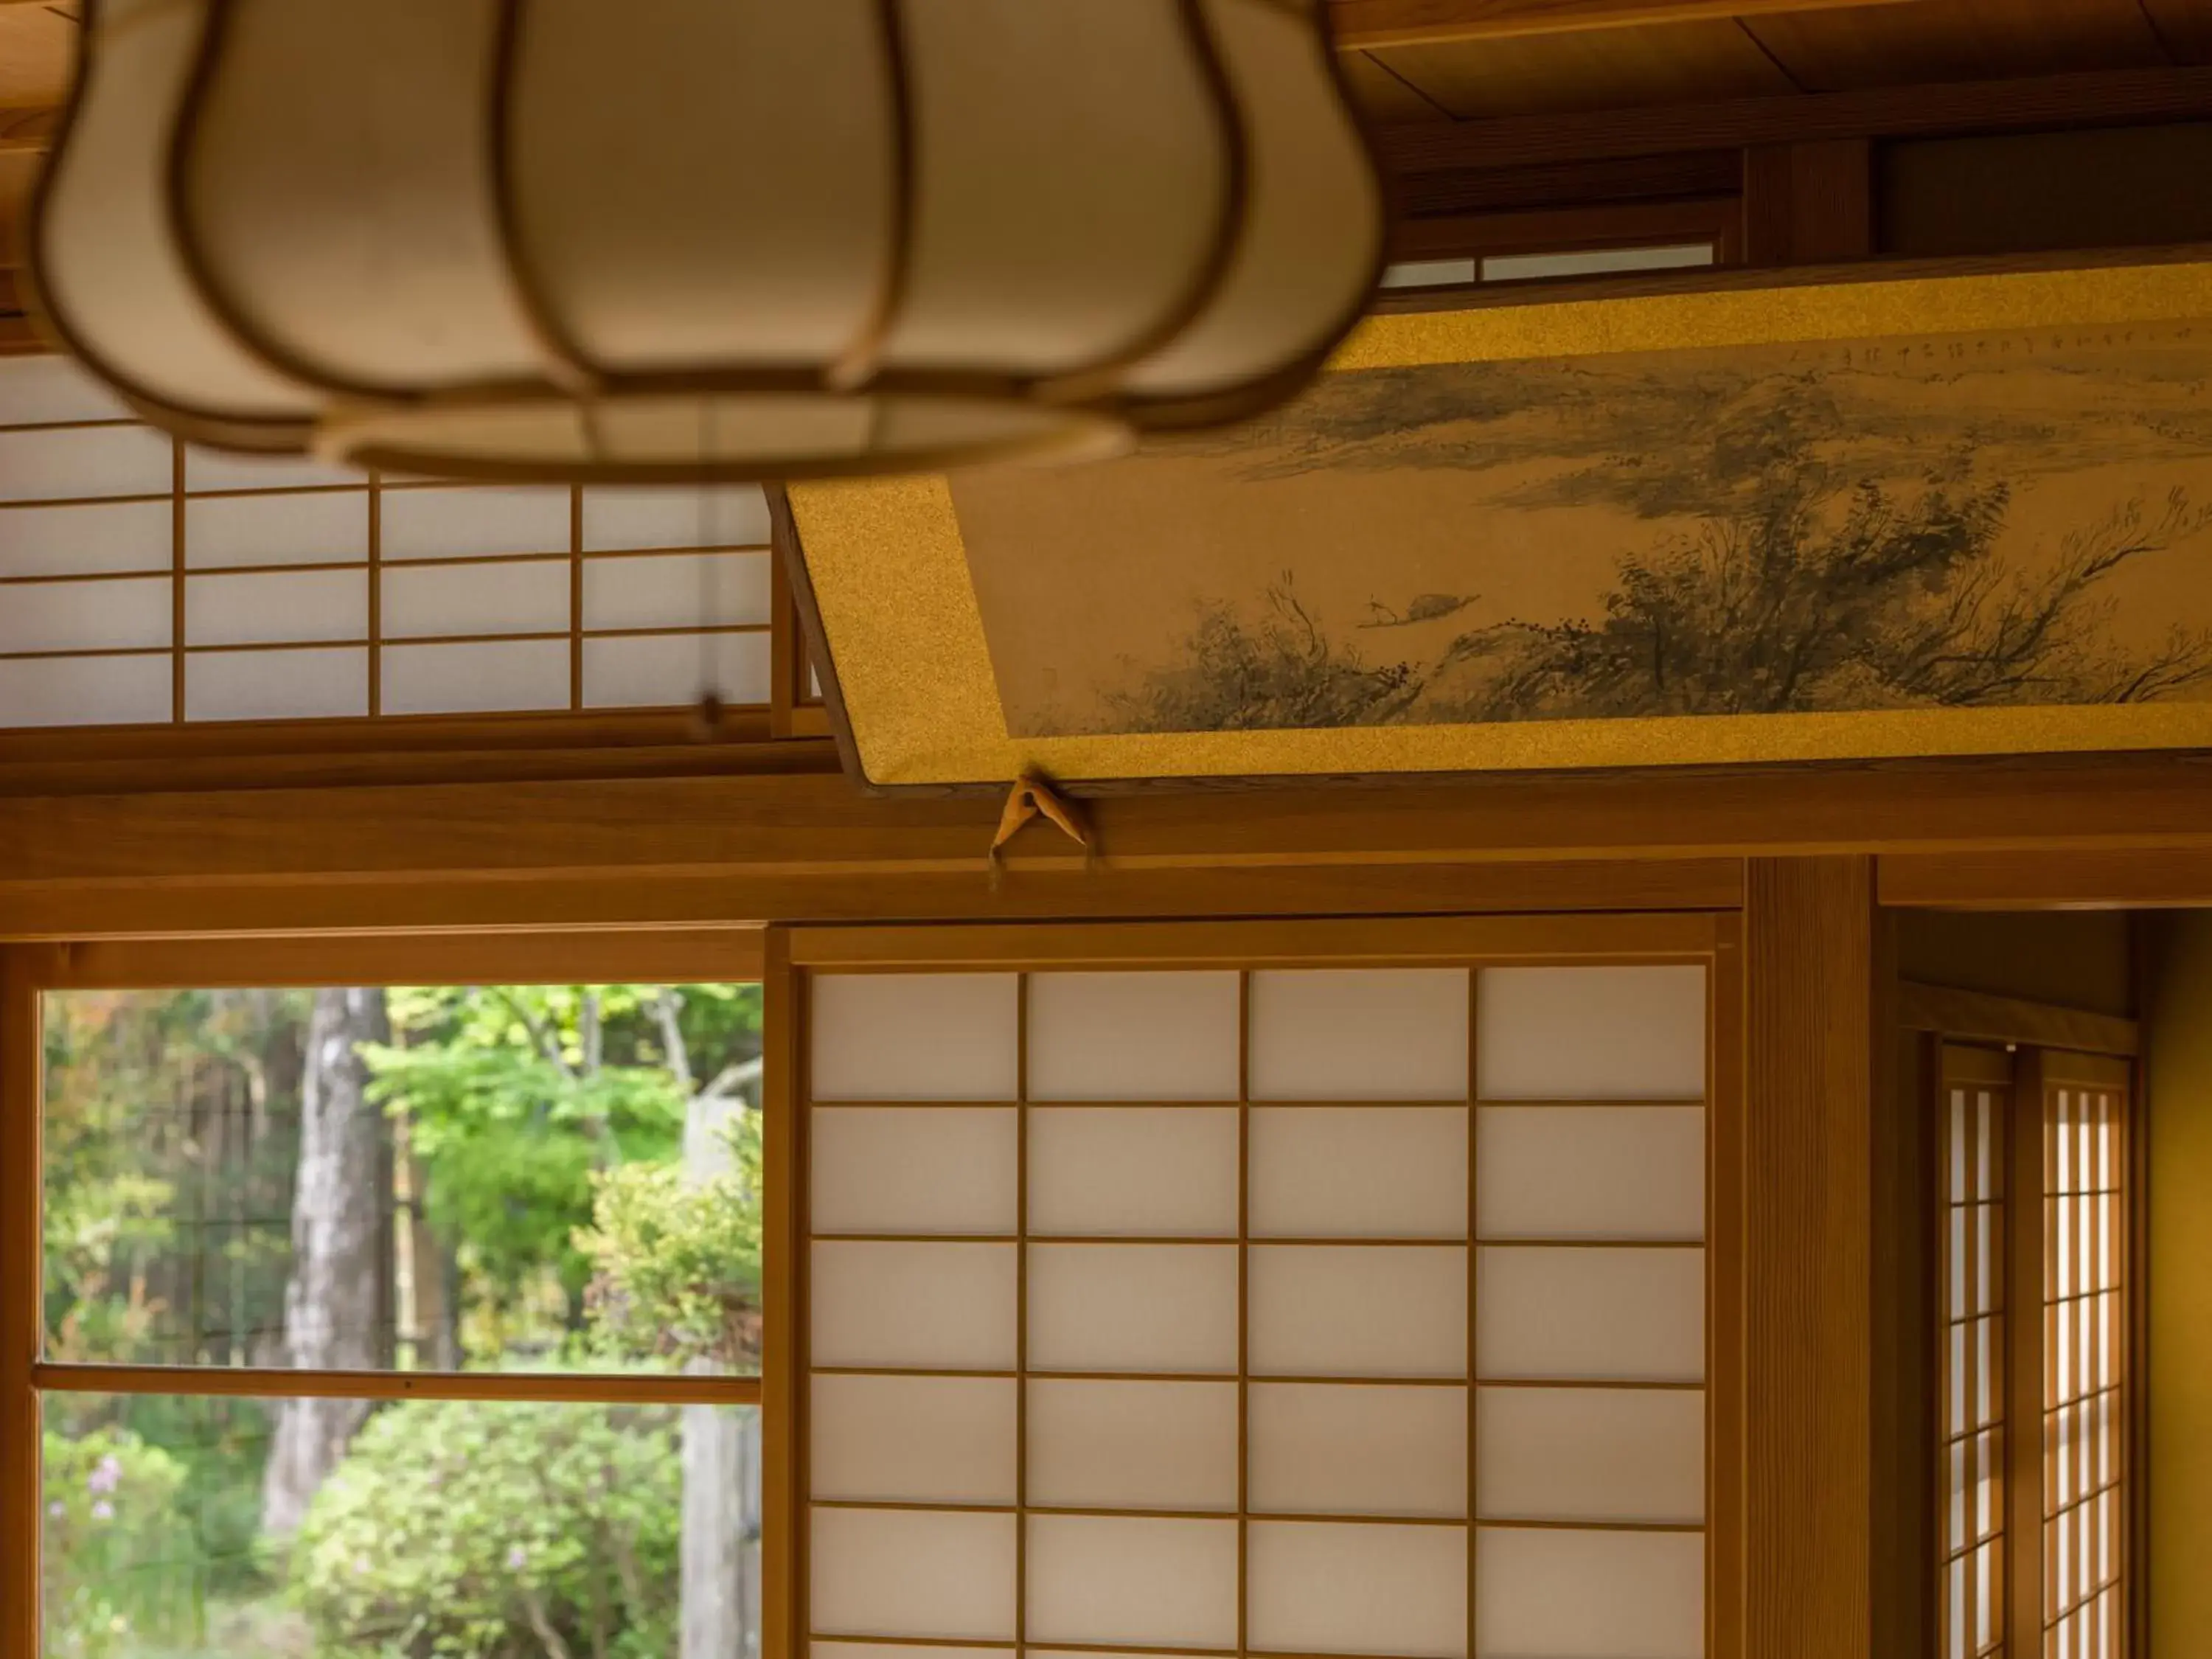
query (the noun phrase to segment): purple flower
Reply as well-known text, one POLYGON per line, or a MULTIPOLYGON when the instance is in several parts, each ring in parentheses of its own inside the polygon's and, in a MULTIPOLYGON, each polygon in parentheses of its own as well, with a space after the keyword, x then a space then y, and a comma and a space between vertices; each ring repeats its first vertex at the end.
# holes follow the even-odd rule
POLYGON ((122 1475, 122 1467, 118 1457, 112 1453, 103 1456, 88 1476, 87 1481, 88 1490, 94 1495, 110 1493, 118 1489, 122 1475))
POLYGON ((67 1511, 67 1506, 63 1501, 56 1500, 49 1504, 48 1514, 54 1518, 65 1517, 67 1511))
POLYGON ((104 1499, 94 1503, 90 1512, 93 1518, 97 1521, 104 1522, 113 1519, 114 1512, 112 1505, 104 1499))
POLYGON ((506 1558, 506 1565, 510 1571, 520 1571, 526 1565, 527 1558, 526 1553, 522 1546, 518 1544, 510 1547, 506 1558))

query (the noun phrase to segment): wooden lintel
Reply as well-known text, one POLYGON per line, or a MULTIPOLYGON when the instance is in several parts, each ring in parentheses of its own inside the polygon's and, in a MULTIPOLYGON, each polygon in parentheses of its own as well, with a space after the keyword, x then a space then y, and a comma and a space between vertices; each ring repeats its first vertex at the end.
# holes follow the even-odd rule
POLYGON ((1899 3, 1896 0, 1330 0, 1329 11, 1336 45, 1344 51, 1560 33, 1899 3))
POLYGON ((2132 1019, 2023 1000, 1908 981, 1898 987, 1899 1023, 1906 1029, 1934 1031, 1949 1038, 2027 1045, 2107 1055, 2135 1055, 2142 1050, 2140 1026, 2132 1019))
POLYGON ((2212 118, 2212 67, 2085 72, 2011 80, 1891 87, 1588 112, 1516 116, 1389 127, 1378 133, 1377 144, 1389 170, 1401 176, 1466 169, 1493 169, 1832 139, 1898 137, 2212 118))
POLYGON ((1731 907, 1740 900, 1743 857, 1862 852, 1914 857, 2187 848, 2212 865, 2212 761, 2117 756, 2004 762, 1513 776, 1395 784, 1158 790, 1091 799, 1096 859, 1047 840, 1018 839, 996 889, 985 860, 999 806, 985 797, 865 797, 840 777, 817 775, 449 783, 0 798, 0 936, 16 938, 525 926, 654 926, 671 922, 1238 915, 1436 915, 1459 911, 1731 907))

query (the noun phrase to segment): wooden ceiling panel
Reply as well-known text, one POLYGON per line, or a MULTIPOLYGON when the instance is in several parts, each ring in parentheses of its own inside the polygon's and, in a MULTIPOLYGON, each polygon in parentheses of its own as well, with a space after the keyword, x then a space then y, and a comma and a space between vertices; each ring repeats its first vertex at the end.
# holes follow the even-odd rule
POLYGON ((1741 24, 1808 90, 1829 91, 1912 83, 1996 79, 2088 70, 2158 67, 2170 61, 2140 0, 1915 0, 1909 3, 1747 18, 1741 24))
POLYGON ((2212 64, 2212 0, 2140 0, 2168 52, 2180 62, 2195 64, 2212 64))
POLYGON ((1377 61, 1370 52, 1354 51, 1340 53, 1339 62, 1355 104, 1370 121, 1382 126, 1426 121, 1449 121, 1450 114, 1377 61))
POLYGON ((1790 78, 1736 21, 1729 20, 1435 44, 1382 50, 1370 54, 1453 115, 1462 118, 1570 112, 1789 94, 1796 89, 1790 78))
POLYGON ((64 101, 69 84, 76 29, 75 22, 60 9, 44 4, 0 4, 0 108, 51 106, 64 101))

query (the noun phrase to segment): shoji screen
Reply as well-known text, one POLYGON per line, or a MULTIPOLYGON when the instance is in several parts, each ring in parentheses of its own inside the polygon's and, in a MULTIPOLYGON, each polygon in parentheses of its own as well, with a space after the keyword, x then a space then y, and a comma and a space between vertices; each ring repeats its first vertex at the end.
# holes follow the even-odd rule
POLYGON ((140 423, 62 358, 0 357, 0 728, 682 706, 710 689, 729 705, 769 701, 770 561, 768 512, 761 491, 464 488, 369 477, 310 462, 243 459, 179 446, 140 423))
POLYGON ((1707 1652, 1708 969, 1703 963, 1304 962, 1180 966, 1157 948, 1144 966, 1063 958, 1056 967, 817 970, 806 984, 803 1621, 818 1659, 882 1659, 909 1648, 1506 1659, 1692 1659, 1707 1652))

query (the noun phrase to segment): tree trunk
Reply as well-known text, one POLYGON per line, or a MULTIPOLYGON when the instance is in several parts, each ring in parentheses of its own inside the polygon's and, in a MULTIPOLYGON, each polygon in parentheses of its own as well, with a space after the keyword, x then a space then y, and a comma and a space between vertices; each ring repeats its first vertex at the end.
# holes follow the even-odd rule
MULTIPOLYGON (((358 1047, 391 1040, 386 997, 382 988, 318 989, 307 1033, 298 1171, 292 1214, 293 1261, 285 1294, 283 1364, 295 1368, 374 1369, 382 1362, 386 1345, 380 1321, 388 1304, 388 1230, 380 1174, 389 1170, 384 1114, 367 1098, 368 1073, 358 1047)), ((276 1538, 296 1532, 315 1493, 337 1462, 368 1413, 363 1401, 296 1398, 281 1403, 264 1480, 263 1529, 276 1538)))

